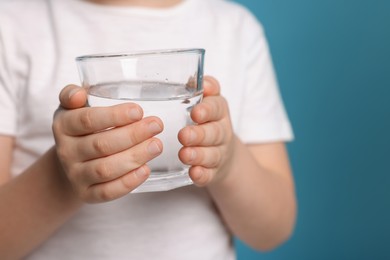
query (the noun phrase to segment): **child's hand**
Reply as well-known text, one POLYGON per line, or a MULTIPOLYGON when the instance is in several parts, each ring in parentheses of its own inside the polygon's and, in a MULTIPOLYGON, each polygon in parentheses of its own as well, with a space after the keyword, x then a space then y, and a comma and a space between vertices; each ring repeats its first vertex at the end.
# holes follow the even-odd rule
POLYGON ((178 137, 184 147, 180 150, 179 155, 182 162, 191 166, 189 174, 195 185, 200 186, 205 186, 223 179, 227 173, 233 157, 234 147, 234 142, 235 138, 233 132, 227 102, 220 94, 220 87, 218 81, 211 77, 204 77, 204 98, 202 102, 194 107, 191 113, 191 118, 197 125, 187 126, 180 131, 178 137))
POLYGON ((130 192, 144 182, 150 174, 150 170, 145 164, 162 152, 162 144, 160 140, 153 137, 163 130, 163 123, 157 117, 150 117, 142 119, 143 111, 137 104, 129 103, 108 107, 84 107, 86 102, 86 92, 81 88, 74 86, 68 86, 59 94, 62 108, 55 113, 53 124, 53 132, 55 137, 57 153, 66 175, 75 191, 82 200, 88 202, 101 202, 116 199, 130 192))

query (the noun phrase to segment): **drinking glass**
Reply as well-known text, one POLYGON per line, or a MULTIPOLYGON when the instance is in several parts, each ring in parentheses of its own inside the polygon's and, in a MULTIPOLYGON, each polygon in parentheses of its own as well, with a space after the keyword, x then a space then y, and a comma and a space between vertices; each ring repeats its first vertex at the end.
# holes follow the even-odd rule
POLYGON ((192 107, 201 101, 203 94, 203 88, 202 84, 204 55, 205 51, 201 49, 175 49, 171 50, 161 50, 142 52, 88 55, 77 57, 76 60, 82 85, 88 92, 88 105, 92 107, 101 106, 110 106, 126 102, 134 102, 141 106, 144 112, 144 116, 157 116, 164 122, 164 129, 162 133, 156 136, 163 142, 163 153, 147 163, 151 170, 150 178, 132 192, 145 192, 164 191, 192 184, 191 180, 188 175, 189 166, 184 164, 179 160, 178 153, 181 147, 177 137, 179 130, 193 123, 190 117, 192 107))

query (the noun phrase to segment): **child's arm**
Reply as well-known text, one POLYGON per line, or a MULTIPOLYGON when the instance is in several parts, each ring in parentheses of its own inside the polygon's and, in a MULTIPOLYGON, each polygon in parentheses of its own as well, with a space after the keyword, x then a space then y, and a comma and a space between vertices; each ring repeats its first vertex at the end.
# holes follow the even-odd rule
MULTIPOLYGON (((8 178, 10 170, 13 142, 11 137, 0 137, 0 151, 1 179, 9 179, 6 183, 0 186, 0 259, 19 259, 25 256, 45 240, 62 225, 82 206, 85 201, 90 202, 107 201, 126 194, 139 185, 147 178, 149 170, 143 163, 159 154, 148 155, 147 145, 154 139, 149 137, 157 134, 156 129, 147 129, 148 122, 160 122, 157 118, 142 119, 133 124, 134 119, 128 114, 129 110, 116 107, 109 107, 101 109, 82 108, 85 104, 86 94, 81 91, 69 98, 75 87, 68 87, 61 94, 61 105, 72 110, 61 110, 56 113, 53 125, 57 143, 57 147, 52 148, 21 174, 13 179, 8 178), (123 126, 120 132, 114 132, 110 136, 120 140, 129 139, 139 143, 133 147, 130 143, 125 145, 124 153, 114 153, 110 156, 100 157, 99 152, 106 151, 99 140, 107 140, 105 134, 115 129, 100 133, 86 134, 108 126, 88 124, 89 120, 99 122, 96 118, 102 118, 102 114, 107 119, 112 119, 116 122, 107 122, 111 126, 123 126), (114 172, 103 166, 121 159, 121 155, 134 160, 121 160, 129 162, 126 169, 121 168, 124 164, 114 168, 124 171, 114 172), (142 168, 146 174, 135 176, 134 171, 142 168), (60 163, 56 149, 60 151, 62 161, 66 156, 68 161, 60 163), (91 160, 92 155, 95 159, 91 160)), ((112 140, 112 149, 116 150, 119 145, 122 150, 124 142, 117 144, 112 140)), ((122 108, 129 106, 125 104, 122 108)))
POLYGON ((215 79, 207 77, 204 82, 205 96, 203 102, 194 108, 191 114, 192 118, 198 125, 184 128, 179 134, 179 139, 184 146, 180 153, 180 157, 183 162, 192 165, 190 175, 196 185, 207 187, 217 206, 223 218, 232 232, 249 245, 256 249, 265 250, 271 249, 279 244, 289 237, 294 226, 296 210, 293 180, 286 151, 283 143, 275 143, 251 145, 245 145, 233 134, 227 103, 219 93, 219 84, 215 79))
POLYGON ((51 149, 21 175, 11 180, 7 175, 9 174, 10 159, 12 152, 12 146, 8 145, 10 141, 6 139, 12 137, 2 137, 0 140, 0 146, 3 150, 0 154, 1 170, 0 174, 5 182, 0 187, 0 259, 20 259, 30 252, 41 243, 45 240, 59 227, 77 210, 80 205, 79 201, 73 194, 67 181, 59 172, 59 164, 56 158, 55 150, 51 149))
POLYGON ((68 182, 61 171, 61 168, 54 148, 51 149, 32 165, 16 178, 11 179, 11 167, 14 144, 14 137, 4 135, 0 137, 0 247, 0 259, 21 259, 49 237, 58 228, 73 215, 81 205, 81 201, 75 196, 68 182))
POLYGON ((295 221, 296 210, 294 188, 293 182, 289 166, 287 153, 283 143, 274 143, 259 145, 245 146, 236 139, 236 155, 233 161, 229 175, 220 184, 210 185, 209 190, 215 201, 225 220, 234 234, 254 248, 261 250, 270 250, 282 243, 291 235, 295 221))

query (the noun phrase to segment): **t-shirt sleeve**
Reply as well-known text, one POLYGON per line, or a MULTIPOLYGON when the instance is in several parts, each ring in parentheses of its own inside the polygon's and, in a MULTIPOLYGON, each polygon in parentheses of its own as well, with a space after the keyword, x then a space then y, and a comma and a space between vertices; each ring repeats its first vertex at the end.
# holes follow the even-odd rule
POLYGON ((294 138, 291 126, 283 104, 278 86, 268 45, 262 26, 259 23, 250 13, 244 27, 245 32, 244 37, 247 43, 246 54, 246 70, 244 99, 242 103, 242 112, 240 119, 238 134, 244 143, 258 143, 282 141, 290 141, 294 138))
POLYGON ((10 38, 5 36, 5 28, 1 24, 1 19, 0 22, 0 134, 5 135, 16 135, 17 108, 17 104, 16 102, 17 98, 16 87, 12 79, 10 68, 11 57, 11 53, 13 53, 13 45, 10 38))

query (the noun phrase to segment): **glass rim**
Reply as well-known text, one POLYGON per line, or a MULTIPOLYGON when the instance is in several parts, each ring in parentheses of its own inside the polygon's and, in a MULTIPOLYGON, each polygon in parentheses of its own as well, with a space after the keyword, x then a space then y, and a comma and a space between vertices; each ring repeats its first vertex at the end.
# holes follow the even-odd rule
POLYGON ((198 54, 203 56, 205 53, 205 49, 201 48, 182 48, 178 49, 171 49, 149 50, 145 50, 130 52, 107 53, 93 54, 79 56, 74 59, 78 62, 80 62, 92 60, 107 59, 114 58, 131 58, 141 56, 163 55, 176 54, 186 54, 193 53, 198 54))

